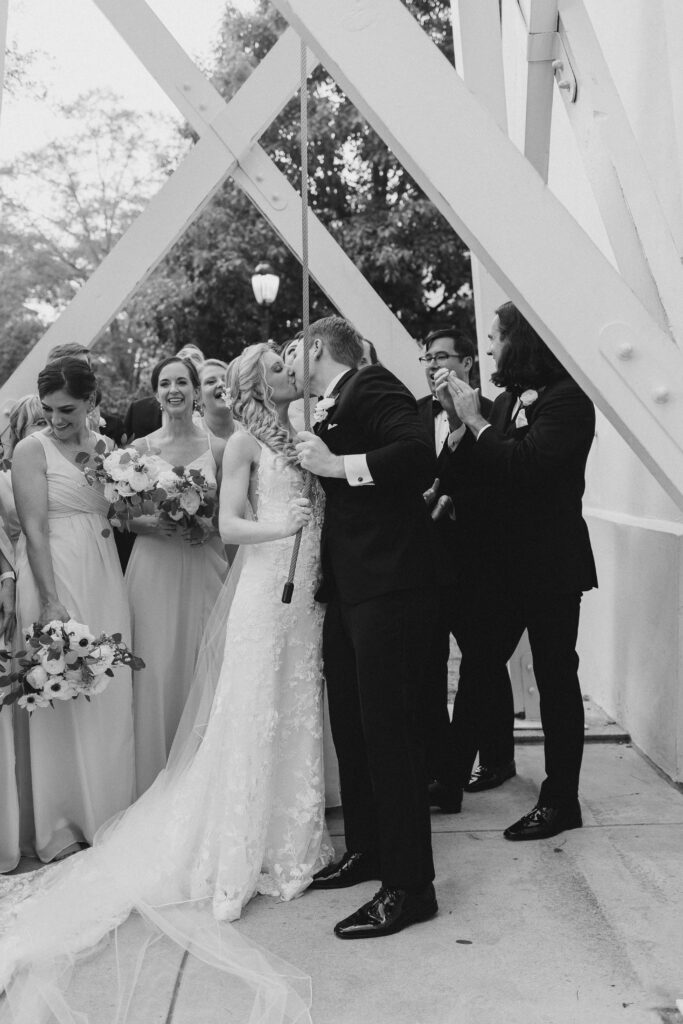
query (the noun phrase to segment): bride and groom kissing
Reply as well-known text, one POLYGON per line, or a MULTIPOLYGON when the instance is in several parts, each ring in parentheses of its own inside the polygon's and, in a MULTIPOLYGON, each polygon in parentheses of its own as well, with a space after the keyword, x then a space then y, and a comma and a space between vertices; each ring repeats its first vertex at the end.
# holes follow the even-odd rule
MULTIPOLYGON (((219 922, 235 921, 255 892, 291 899, 307 889, 327 890, 377 879, 381 886, 372 899, 336 925, 334 934, 343 939, 385 936, 437 914, 427 781, 419 724, 422 683, 441 570, 439 556, 423 494, 435 477, 435 452, 423 429, 412 394, 381 365, 357 370, 362 354, 362 338, 349 323, 335 315, 312 324, 309 336, 311 390, 321 398, 315 431, 292 436, 287 407, 302 391, 304 353, 302 341, 289 368, 268 344, 251 345, 231 364, 227 386, 240 427, 227 443, 221 481, 219 528, 223 542, 242 546, 221 600, 220 614, 206 634, 213 656, 202 657, 167 768, 141 798, 97 836, 94 846, 53 868, 0 886, 0 986, 8 989, 11 1024, 35 1024, 48 1018, 50 1006, 64 1005, 65 966, 119 927, 133 909, 195 955, 239 978, 255 976, 245 936, 219 922), (327 684, 331 728, 339 763, 347 851, 336 861, 325 829, 322 760, 322 674, 327 684), (279 600, 291 556, 291 537, 304 525, 292 604, 279 600), (317 482, 310 501, 302 497, 302 469, 315 474, 325 494, 324 512, 317 482), (41 1006, 21 1016, 21 997, 34 989, 39 978, 41 1006), (215 678, 203 669, 215 663, 215 678)), ((291 972, 272 967, 255 973, 290 987, 291 972)), ((271 963, 261 948, 259 964, 271 963)))

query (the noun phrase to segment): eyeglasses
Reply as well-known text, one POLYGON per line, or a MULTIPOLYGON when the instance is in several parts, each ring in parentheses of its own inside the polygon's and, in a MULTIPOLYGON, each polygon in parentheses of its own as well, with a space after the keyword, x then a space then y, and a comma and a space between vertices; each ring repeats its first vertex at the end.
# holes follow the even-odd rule
POLYGON ((449 358, 456 358, 461 360, 465 357, 458 353, 449 353, 441 351, 443 352, 430 353, 419 357, 420 362, 426 365, 431 365, 435 363, 442 366, 449 358))

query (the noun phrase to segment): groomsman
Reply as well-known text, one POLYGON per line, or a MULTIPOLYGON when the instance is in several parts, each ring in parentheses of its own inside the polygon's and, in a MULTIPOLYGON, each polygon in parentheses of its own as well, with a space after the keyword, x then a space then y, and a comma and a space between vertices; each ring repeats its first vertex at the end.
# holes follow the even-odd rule
MULTIPOLYGON (((311 326, 310 363, 311 388, 318 396, 316 433, 300 432, 297 448, 301 465, 320 477, 327 498, 322 538, 322 582, 317 599, 327 602, 323 634, 323 661, 328 690, 331 728, 338 757, 347 850, 341 859, 318 873, 311 889, 343 888, 375 878, 383 884, 372 900, 335 926, 335 935, 345 939, 385 936, 437 913, 424 756, 418 717, 440 573, 437 541, 422 495, 435 475, 436 455, 422 428, 413 396, 393 374, 377 364, 356 370, 362 354, 362 338, 341 317, 328 317, 311 326)), ((303 341, 290 368, 299 385, 303 378, 303 341)))
MULTIPOLYGON (((472 765, 463 765, 462 751, 458 749, 458 737, 452 733, 447 710, 448 665, 451 633, 462 650, 466 646, 469 634, 481 626, 472 619, 470 605, 472 589, 481 587, 481 574, 477 561, 481 524, 487 513, 488 490, 458 468, 466 464, 467 450, 475 442, 452 409, 444 408, 436 391, 435 376, 439 369, 444 369, 469 385, 476 370, 476 347, 472 340, 452 327, 433 332, 427 337, 421 358, 431 395, 418 401, 418 407, 437 454, 437 483, 427 496, 442 544, 449 575, 449 584, 441 589, 428 668, 429 686, 425 702, 428 765, 433 782, 430 787, 431 803, 447 813, 458 813, 461 807, 463 785, 468 792, 494 788, 515 774, 512 734, 507 727, 511 690, 509 676, 504 661, 499 665, 494 684, 498 701, 490 706, 485 720, 481 722, 474 749, 479 748, 479 766, 470 774, 472 765)), ((461 660, 459 690, 466 692, 467 658, 461 660)), ((481 412, 485 418, 493 405, 488 399, 480 398, 481 412)), ((458 714, 458 698, 456 694, 454 717, 458 714)))
MULTIPOLYGON (((504 832, 506 840, 539 840, 582 825, 578 790, 584 738, 584 711, 578 676, 577 636, 582 592, 597 586, 595 565, 582 508, 586 462, 595 432, 594 406, 515 306, 508 302, 499 307, 491 328, 489 353, 497 365, 491 380, 506 389, 496 400, 488 420, 482 415, 477 392, 445 368, 436 375, 437 391, 466 425, 471 440, 465 473, 490 489, 489 509, 476 544, 481 550, 480 566, 488 590, 467 594, 475 628, 462 654, 468 665, 459 715, 454 714, 453 725, 458 731, 458 755, 473 760, 473 737, 495 699, 492 687, 492 671, 509 659, 526 627, 541 699, 541 718, 544 732, 546 776, 535 807, 504 832)), ((513 719, 510 710, 507 729, 512 735, 513 719)))

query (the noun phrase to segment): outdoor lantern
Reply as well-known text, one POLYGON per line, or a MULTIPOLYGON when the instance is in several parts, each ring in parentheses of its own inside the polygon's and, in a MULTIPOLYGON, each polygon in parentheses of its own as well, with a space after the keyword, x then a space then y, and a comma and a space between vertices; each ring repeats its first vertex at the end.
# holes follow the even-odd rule
POLYGON ((257 266, 251 280, 254 295, 257 303, 263 306, 270 306, 274 301, 278 292, 280 278, 274 271, 271 265, 266 262, 261 262, 257 266))

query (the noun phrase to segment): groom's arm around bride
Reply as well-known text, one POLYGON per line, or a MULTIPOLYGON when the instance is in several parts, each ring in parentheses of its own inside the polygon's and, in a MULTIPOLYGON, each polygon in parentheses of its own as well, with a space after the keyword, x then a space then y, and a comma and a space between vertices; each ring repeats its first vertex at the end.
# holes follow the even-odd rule
MULTIPOLYGON (((323 654, 330 709, 330 723, 339 761, 347 853, 314 880, 313 888, 339 888, 378 878, 383 886, 370 902, 336 926, 335 932, 342 939, 389 934, 436 913, 426 773, 419 729, 418 706, 439 568, 437 543, 422 494, 435 478, 435 452, 425 437, 413 396, 392 373, 378 365, 355 371, 362 352, 361 338, 346 320, 331 316, 311 326, 310 369, 312 391, 320 397, 315 434, 302 432, 298 449, 302 466, 319 475, 327 497, 322 539, 323 580, 318 597, 328 602, 323 633, 323 654)), ((297 379, 303 376, 303 342, 291 367, 297 379)))

